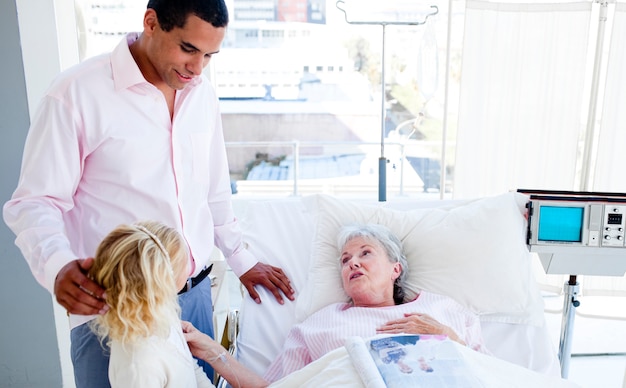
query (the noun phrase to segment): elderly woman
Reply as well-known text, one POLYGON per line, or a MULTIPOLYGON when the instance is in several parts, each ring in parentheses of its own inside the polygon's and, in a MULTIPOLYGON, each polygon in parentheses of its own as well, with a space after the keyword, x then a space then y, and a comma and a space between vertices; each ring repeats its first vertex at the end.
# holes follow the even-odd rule
POLYGON ((280 355, 273 361, 264 377, 269 381, 275 381, 288 374, 301 368, 331 351, 344 345, 347 337, 358 336, 366 338, 385 333, 442 334, 457 342, 488 354, 484 348, 478 317, 452 299, 444 296, 423 291, 413 300, 405 301, 404 282, 408 269, 401 242, 387 227, 375 224, 345 226, 339 233, 338 243, 341 253, 339 260, 343 287, 350 300, 346 303, 332 304, 318 311, 290 331, 280 355))

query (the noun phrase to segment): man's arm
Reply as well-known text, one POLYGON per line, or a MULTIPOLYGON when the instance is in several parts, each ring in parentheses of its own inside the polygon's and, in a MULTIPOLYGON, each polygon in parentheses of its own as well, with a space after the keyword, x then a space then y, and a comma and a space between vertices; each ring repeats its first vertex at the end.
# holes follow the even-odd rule
POLYGON ((257 285, 267 288, 275 297, 280 304, 284 303, 281 293, 291 300, 295 299, 295 292, 287 275, 279 268, 260 262, 244 247, 243 234, 235 217, 228 194, 228 200, 211 203, 211 210, 214 217, 214 224, 215 245, 221 250, 234 273, 238 276, 250 295, 257 303, 261 303, 259 295, 255 289, 257 285))
POLYGON ((26 139, 19 183, 11 199, 3 206, 3 216, 7 225, 17 236, 16 241, 36 280, 44 287, 56 296, 58 302, 71 313, 80 314, 96 314, 107 307, 102 299, 103 290, 85 276, 86 272, 91 265, 91 261, 79 260, 71 248, 62 214, 74 206, 73 195, 81 178, 81 148, 79 144, 79 126, 74 122, 72 114, 58 98, 46 96, 42 101, 33 120, 26 139))
POLYGON ((230 177, 220 115, 218 113, 215 117, 215 128, 220 129, 213 132, 210 144, 210 154, 213 160, 212 183, 211 191, 208 196, 208 201, 214 221, 214 238, 216 246, 221 250, 234 273, 239 277, 251 296, 258 303, 262 303, 255 289, 256 284, 267 288, 275 297, 280 304, 284 303, 281 292, 290 300, 294 300, 294 291, 291 286, 289 279, 280 268, 261 263, 245 248, 242 239, 242 233, 232 207, 230 177))
POLYGON ((71 113, 66 108, 64 104, 54 97, 45 96, 35 115, 27 136, 24 148, 19 182, 11 199, 3 206, 3 215, 5 223, 16 235, 15 243, 20 249, 36 280, 52 293, 56 276, 62 267, 69 262, 78 258, 71 249, 62 215, 74 206, 73 196, 81 178, 81 161, 78 130, 71 113))

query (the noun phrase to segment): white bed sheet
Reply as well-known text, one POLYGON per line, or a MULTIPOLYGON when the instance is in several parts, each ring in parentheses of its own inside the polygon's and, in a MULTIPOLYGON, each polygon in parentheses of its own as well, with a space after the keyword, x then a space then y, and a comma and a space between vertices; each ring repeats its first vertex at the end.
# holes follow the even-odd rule
MULTIPOLYGON (((537 388, 580 388, 577 384, 561 378, 536 372, 502 360, 476 352, 460 345, 456 344, 458 350, 465 363, 484 388, 526 388, 530 387, 537 388)), ((362 382, 344 346, 331 352, 300 370, 293 373, 270 385, 273 388, 308 387, 312 388, 325 387, 346 387, 357 388, 366 387, 362 382)))
MULTIPOLYGON (((295 289, 297 298, 307 281, 312 243, 316 225, 313 215, 300 198, 285 199, 250 202, 247 206, 246 215, 241 219, 244 232, 244 238, 249 250, 262 261, 282 268, 290 278, 295 289)), ((271 294, 264 289, 258 289, 263 304, 258 305, 245 296, 241 308, 237 356, 240 361, 259 374, 264 374, 268 366, 281 349, 288 331, 296 322, 296 302, 286 301, 285 305, 279 305, 271 294)), ((561 375, 555 346, 551 340, 544 321, 542 325, 513 324, 481 320, 485 342, 493 354, 499 358, 532 370, 555 377, 561 375)), ((401 201, 396 203, 389 202, 385 206, 403 209, 442 206, 450 206, 463 201, 441 201, 415 202, 401 201)))

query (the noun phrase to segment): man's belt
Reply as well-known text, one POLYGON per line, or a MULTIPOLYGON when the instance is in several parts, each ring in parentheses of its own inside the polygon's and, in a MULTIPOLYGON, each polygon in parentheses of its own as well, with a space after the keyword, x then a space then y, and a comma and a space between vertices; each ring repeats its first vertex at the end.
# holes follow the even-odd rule
POLYGON ((207 278, 211 271, 213 266, 213 264, 212 264, 202 270, 196 277, 190 278, 187 281, 186 285, 179 291, 179 295, 191 290, 193 288, 199 284, 206 278, 207 278))

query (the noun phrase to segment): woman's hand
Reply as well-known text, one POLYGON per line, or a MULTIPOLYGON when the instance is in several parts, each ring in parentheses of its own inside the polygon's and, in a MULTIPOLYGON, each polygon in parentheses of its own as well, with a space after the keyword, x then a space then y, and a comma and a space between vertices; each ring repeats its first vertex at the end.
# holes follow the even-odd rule
POLYGON ((463 345, 465 345, 464 341, 455 333, 453 329, 441 323, 427 314, 415 313, 405 313, 403 318, 390 321, 377 328, 377 333, 381 333, 389 334, 400 333, 415 334, 446 335, 451 339, 463 345))

